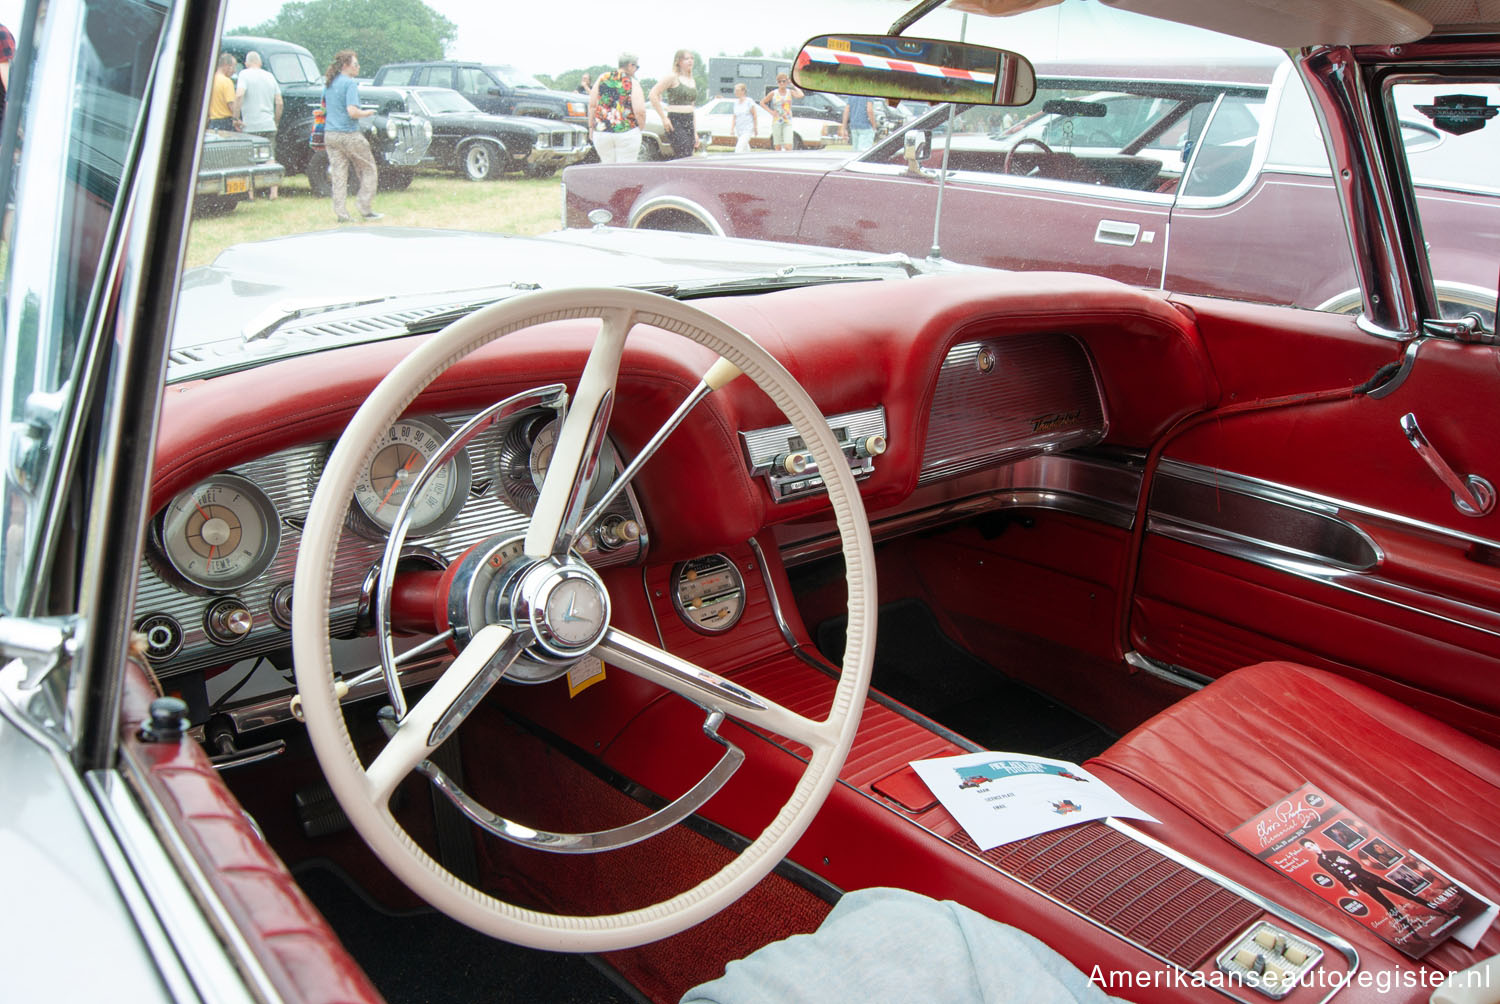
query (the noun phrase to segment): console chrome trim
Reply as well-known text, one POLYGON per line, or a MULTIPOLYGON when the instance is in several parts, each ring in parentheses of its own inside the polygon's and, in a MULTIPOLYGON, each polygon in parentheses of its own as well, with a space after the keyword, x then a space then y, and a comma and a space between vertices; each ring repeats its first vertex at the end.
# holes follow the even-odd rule
POLYGON ((1153 838, 1132 826, 1113 817, 1103 820, 1105 825, 1156 851, 1169 859, 1239 895, 1285 922, 1313 935, 1340 953, 1348 965, 1347 978, 1341 980, 1321 999, 1320 1004, 1324 1004, 1349 982, 1359 967, 1360 957, 1354 945, 1343 937, 1259 894, 1164 843, 1153 838))

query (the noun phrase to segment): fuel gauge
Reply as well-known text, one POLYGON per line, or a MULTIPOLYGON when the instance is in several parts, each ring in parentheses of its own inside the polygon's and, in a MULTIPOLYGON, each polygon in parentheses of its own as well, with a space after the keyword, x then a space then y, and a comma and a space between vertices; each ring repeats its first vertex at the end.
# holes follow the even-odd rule
POLYGON ((671 582, 674 607, 679 615, 691 628, 706 633, 720 633, 733 627, 742 615, 745 604, 745 586, 742 578, 732 561, 722 554, 714 554, 680 563, 673 568, 671 582))

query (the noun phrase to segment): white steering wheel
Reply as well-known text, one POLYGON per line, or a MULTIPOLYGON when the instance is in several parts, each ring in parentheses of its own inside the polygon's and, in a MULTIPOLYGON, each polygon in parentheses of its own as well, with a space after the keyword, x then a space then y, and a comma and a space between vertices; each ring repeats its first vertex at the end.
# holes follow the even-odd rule
POLYGON ((874 649, 874 563, 870 532, 855 482, 825 419, 806 392, 777 360, 740 331, 705 312, 659 295, 624 288, 543 291, 502 301, 459 320, 425 342, 385 377, 356 412, 327 462, 308 514, 296 566, 292 633, 301 706, 316 755, 338 802, 374 853, 420 897, 464 924, 510 942, 546 950, 600 952, 656 941, 702 921, 744 895, 791 850, 829 793, 852 744, 869 685, 874 649), (722 357, 694 393, 705 395, 743 372, 775 402, 807 444, 823 478, 841 537, 848 582, 848 638, 840 677, 828 717, 814 721, 611 626, 605 585, 572 548, 604 442, 626 336, 636 323, 675 332, 722 357), (442 790, 447 779, 427 759, 516 661, 538 658, 560 665, 590 655, 659 684, 711 710, 705 731, 731 751, 710 776, 668 808, 650 816, 661 825, 625 827, 605 834, 548 834, 501 819, 460 793, 444 790, 470 819, 504 840, 540 834, 561 853, 589 852, 640 840, 692 811, 723 784, 743 756, 713 733, 725 715, 807 745, 813 753, 792 795, 764 831, 725 868, 692 888, 648 907, 609 915, 573 916, 538 912, 503 902, 461 881, 424 852, 396 822, 388 803, 396 787, 413 769, 427 775, 442 790), (601 327, 559 431, 549 467, 501 608, 468 625, 466 646, 410 711, 398 692, 385 723, 389 742, 366 769, 354 750, 339 703, 329 643, 330 573, 357 479, 373 457, 381 437, 430 383, 453 364, 490 341, 539 323, 597 317, 601 327))

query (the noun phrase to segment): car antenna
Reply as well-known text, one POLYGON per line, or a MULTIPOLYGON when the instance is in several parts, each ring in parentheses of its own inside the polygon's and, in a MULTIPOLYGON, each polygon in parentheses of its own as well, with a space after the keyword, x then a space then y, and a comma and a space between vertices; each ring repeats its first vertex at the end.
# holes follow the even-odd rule
POLYGON ((938 172, 937 182, 938 186, 936 206, 934 214, 934 227, 932 243, 927 257, 929 261, 940 261, 942 257, 939 238, 946 178, 948 174, 949 155, 953 133, 955 105, 949 102, 948 109, 947 124, 944 137, 942 162, 938 172))
MULTIPOLYGON (((927 257, 929 261, 942 261, 939 237, 943 198, 948 167, 953 128, 954 106, 951 102, 948 109, 948 125, 944 143, 942 163, 938 175, 938 190, 936 210, 934 216, 934 231, 932 244, 927 257)), ((949 0, 922 0, 894 21, 887 32, 891 35, 900 35, 916 21, 945 4, 949 0)), ((967 16, 965 12, 962 21, 960 41, 966 36, 967 16)))

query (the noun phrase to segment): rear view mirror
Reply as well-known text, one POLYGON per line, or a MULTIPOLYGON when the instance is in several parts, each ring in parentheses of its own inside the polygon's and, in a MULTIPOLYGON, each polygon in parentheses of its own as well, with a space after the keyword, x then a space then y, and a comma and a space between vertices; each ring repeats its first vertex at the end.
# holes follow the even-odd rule
POLYGON ((791 77, 800 88, 851 95, 968 104, 1025 105, 1034 99, 1036 84, 1034 68, 1025 57, 1010 51, 965 43, 907 37, 839 34, 814 37, 805 44, 795 60, 791 77))

